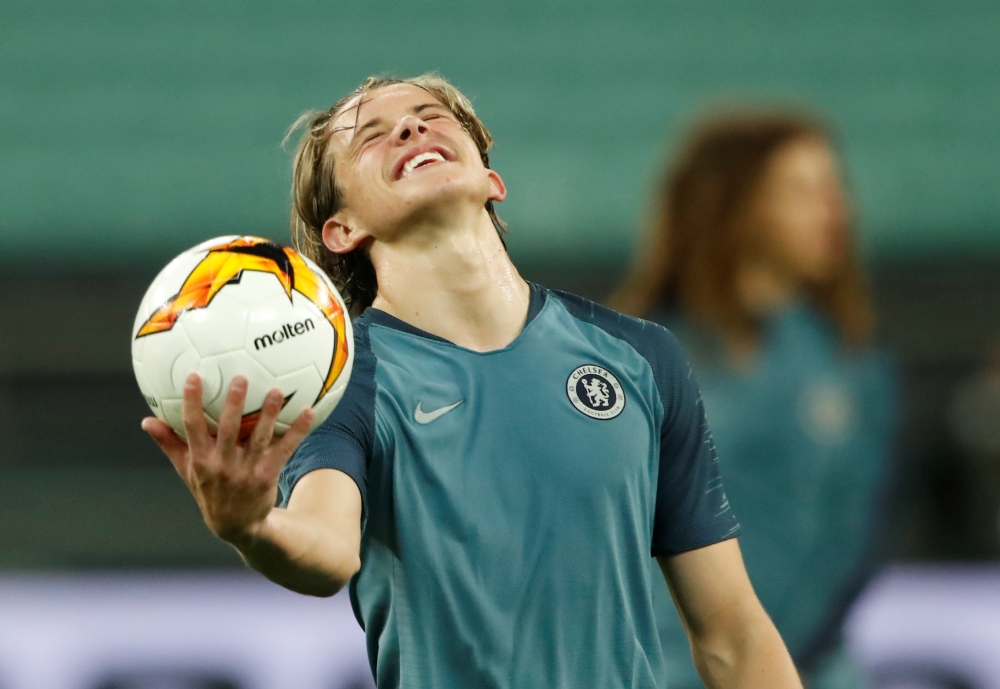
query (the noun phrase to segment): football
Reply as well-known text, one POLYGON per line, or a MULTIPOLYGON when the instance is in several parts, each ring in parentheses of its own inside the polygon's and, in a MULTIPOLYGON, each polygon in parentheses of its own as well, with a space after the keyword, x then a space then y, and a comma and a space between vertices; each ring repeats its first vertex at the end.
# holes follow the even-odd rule
POLYGON ((347 310, 339 292, 316 265, 292 249, 258 237, 225 236, 206 241, 179 255, 158 274, 144 295, 133 326, 131 348, 134 371, 140 390, 154 414, 186 439, 181 413, 184 383, 189 372, 197 372, 202 379, 204 408, 209 427, 214 434, 231 380, 239 373, 249 381, 240 434, 244 440, 255 426, 266 393, 275 386, 284 393, 284 405, 278 417, 275 432, 282 435, 305 407, 315 408, 314 429, 331 413, 344 393, 353 365, 353 334, 347 310))

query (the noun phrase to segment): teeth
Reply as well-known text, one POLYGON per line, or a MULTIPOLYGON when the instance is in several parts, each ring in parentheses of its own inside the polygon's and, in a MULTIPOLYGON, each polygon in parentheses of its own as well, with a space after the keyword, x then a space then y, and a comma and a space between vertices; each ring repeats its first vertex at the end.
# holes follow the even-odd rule
POLYGON ((445 161, 445 159, 440 153, 434 152, 427 152, 415 156, 405 163, 402 172, 402 177, 407 177, 414 168, 424 162, 432 160, 437 161, 445 161))

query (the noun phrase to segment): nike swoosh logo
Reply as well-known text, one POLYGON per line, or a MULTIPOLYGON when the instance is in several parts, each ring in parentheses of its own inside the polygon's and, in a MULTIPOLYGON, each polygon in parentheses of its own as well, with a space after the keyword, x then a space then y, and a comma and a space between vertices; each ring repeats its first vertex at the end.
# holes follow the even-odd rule
POLYGON ((451 405, 447 406, 428 412, 424 412, 419 401, 414 414, 414 418, 417 423, 422 424, 427 424, 433 421, 459 406, 465 400, 461 400, 451 405))

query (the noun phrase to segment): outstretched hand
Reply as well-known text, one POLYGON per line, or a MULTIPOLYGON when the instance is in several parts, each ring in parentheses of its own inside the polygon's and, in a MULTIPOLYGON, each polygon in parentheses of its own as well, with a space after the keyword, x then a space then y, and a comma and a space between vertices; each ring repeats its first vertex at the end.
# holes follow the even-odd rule
POLYGON ((272 442, 276 419, 282 408, 283 396, 280 390, 270 389, 263 403, 259 419, 248 439, 242 443, 238 440, 248 382, 244 376, 233 377, 214 438, 211 434, 203 411, 201 379, 193 372, 185 381, 182 418, 187 438, 187 444, 164 422, 154 417, 143 418, 142 427, 160 446, 195 497, 207 526, 221 538, 234 544, 254 537, 254 533, 274 507, 279 473, 307 433, 314 416, 312 408, 303 410, 282 438, 272 442))

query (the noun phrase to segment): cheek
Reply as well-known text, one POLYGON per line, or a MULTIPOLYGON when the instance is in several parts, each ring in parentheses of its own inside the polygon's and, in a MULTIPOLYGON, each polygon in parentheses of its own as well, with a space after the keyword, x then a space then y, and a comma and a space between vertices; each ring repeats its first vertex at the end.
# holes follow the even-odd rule
POLYGON ((373 216, 378 216, 380 211, 385 205, 385 190, 384 185, 379 183, 379 179, 375 178, 376 171, 371 170, 362 165, 340 176, 337 181, 345 207, 349 208, 356 216, 365 220, 373 216))
POLYGON ((772 217, 771 229, 772 247, 781 258, 799 268, 810 271, 822 264, 829 258, 831 247, 830 219, 822 202, 801 195, 796 197, 785 199, 772 217))

